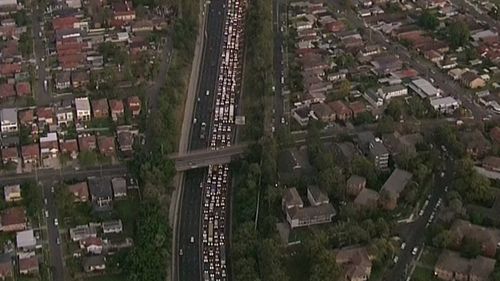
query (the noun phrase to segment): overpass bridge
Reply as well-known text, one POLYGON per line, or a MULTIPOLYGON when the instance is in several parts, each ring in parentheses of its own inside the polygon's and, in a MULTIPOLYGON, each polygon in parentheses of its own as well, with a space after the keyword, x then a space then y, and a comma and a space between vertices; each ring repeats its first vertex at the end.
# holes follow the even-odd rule
POLYGON ((184 154, 174 154, 169 157, 175 161, 175 166, 177 171, 185 171, 202 167, 206 167, 210 165, 221 164, 226 164, 231 162, 234 158, 243 154, 246 150, 248 146, 248 143, 241 143, 233 146, 218 148, 214 150, 208 149, 194 150, 184 154))

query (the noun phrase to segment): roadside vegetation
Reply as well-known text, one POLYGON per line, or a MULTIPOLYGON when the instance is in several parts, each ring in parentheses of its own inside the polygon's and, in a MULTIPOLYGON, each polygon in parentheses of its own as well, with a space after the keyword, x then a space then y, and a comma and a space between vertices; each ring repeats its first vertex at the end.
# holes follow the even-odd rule
MULTIPOLYGON (((174 164, 167 156, 176 150, 180 128, 180 121, 175 113, 181 110, 187 89, 191 62, 193 55, 197 31, 198 21, 199 2, 194 0, 175 0, 170 2, 177 16, 172 27, 172 38, 174 46, 173 56, 169 68, 167 81, 161 91, 157 110, 152 110, 147 123, 149 133, 146 148, 138 148, 136 155, 130 164, 131 170, 137 177, 141 185, 142 200, 137 208, 139 212, 135 225, 135 242, 136 246, 124 259, 122 267, 128 280, 133 281, 150 281, 165 280, 169 272, 169 263, 171 252, 171 229, 168 223, 168 213, 172 189, 172 180, 175 174, 174 164)), ((151 4, 156 5, 159 1, 140 1, 145 5, 151 4)))

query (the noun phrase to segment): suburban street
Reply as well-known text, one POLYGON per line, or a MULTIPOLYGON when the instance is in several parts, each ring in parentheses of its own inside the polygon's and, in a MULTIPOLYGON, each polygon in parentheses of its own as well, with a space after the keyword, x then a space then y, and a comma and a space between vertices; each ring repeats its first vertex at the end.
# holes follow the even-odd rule
POLYGON ((273 0, 273 20, 274 42, 274 60, 275 82, 274 114, 274 123, 273 125, 276 131, 283 126, 281 119, 285 117, 284 98, 283 93, 284 89, 283 88, 286 77, 285 76, 284 58, 285 52, 284 39, 284 35, 282 31, 285 28, 283 23, 286 13, 284 14, 286 10, 286 3, 282 0, 273 0))
POLYGON ((46 65, 46 51, 43 39, 44 38, 44 34, 41 26, 44 15, 43 10, 39 6, 33 8, 32 15, 32 27, 34 42, 34 49, 33 47, 36 63, 38 69, 36 70, 37 78, 36 83, 33 87, 36 95, 35 99, 38 106, 40 106, 49 104, 51 100, 50 92, 46 89, 45 91, 44 82, 47 76, 46 65))
POLYGON ((407 280, 408 274, 417 255, 412 254, 413 249, 417 247, 419 252, 422 250, 425 237, 426 226, 439 200, 443 200, 443 198, 446 193, 445 188, 453 179, 452 167, 453 163, 450 159, 446 159, 444 173, 444 177, 440 177, 440 171, 435 171, 434 176, 434 187, 429 196, 428 200, 428 204, 423 214, 412 223, 405 227, 409 229, 407 237, 401 237, 406 244, 406 246, 400 253, 398 262, 396 264, 386 280, 391 281, 403 281, 407 280))
POLYGON ((64 281, 65 279, 64 261, 62 247, 60 243, 58 245, 57 241, 60 237, 59 228, 54 223, 56 218, 58 218, 57 207, 55 200, 55 195, 52 191, 52 187, 54 186, 54 182, 49 180, 42 182, 42 192, 44 203, 44 208, 48 213, 49 217, 46 217, 47 232, 48 242, 50 254, 50 259, 52 278, 53 281, 64 281))
MULTIPOLYGON (((224 7, 223 1, 212 1, 207 8, 207 18, 205 36, 198 83, 198 88, 188 147, 188 151, 207 148, 207 140, 211 131, 209 124, 211 124, 213 103, 216 86, 221 49, 222 31, 224 20, 223 12, 225 8, 224 7), (200 137, 202 130, 202 123, 206 123, 204 130, 204 138, 200 137)), ((190 170, 185 173, 179 216, 178 238, 175 254, 179 256, 177 276, 178 280, 184 280, 188 281, 201 279, 200 243, 201 237, 200 229, 201 194, 200 183, 203 181, 206 174, 206 169, 190 170), (190 236, 196 237, 193 244, 190 241, 190 236), (179 254, 182 248, 182 256, 179 254)))

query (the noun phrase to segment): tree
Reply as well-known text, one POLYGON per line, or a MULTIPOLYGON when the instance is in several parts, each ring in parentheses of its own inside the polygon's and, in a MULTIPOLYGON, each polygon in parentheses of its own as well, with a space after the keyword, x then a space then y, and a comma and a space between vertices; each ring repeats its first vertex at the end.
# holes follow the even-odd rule
POLYGON ((311 270, 310 281, 319 281, 334 280, 338 280, 340 276, 340 271, 337 265, 336 260, 334 253, 327 250, 322 250, 319 254, 312 266, 311 270))
POLYGON ((21 185, 21 195, 23 199, 23 202, 26 207, 26 210, 29 217, 36 220, 37 215, 41 212, 43 207, 42 204, 42 200, 41 187, 37 186, 36 182, 28 182, 21 185))
POLYGON ((330 166, 330 167, 320 172, 318 178, 319 186, 328 193, 329 196, 342 200, 344 199, 345 193, 346 184, 346 180, 340 168, 336 166, 330 166))
POLYGON ((432 243, 434 247, 441 248, 447 248, 451 246, 453 241, 453 238, 451 232, 448 230, 443 230, 440 232, 432 238, 432 243))
POLYGON ((348 96, 351 90, 351 83, 348 79, 344 80, 340 83, 339 90, 340 98, 344 98, 348 96))
POLYGON ((420 16, 418 20, 418 24, 425 29, 430 30, 435 30, 436 28, 439 24, 439 20, 435 14, 426 9, 420 16))
POLYGON ((473 239, 465 238, 462 243, 461 250, 461 255, 464 257, 469 259, 474 258, 481 254, 481 244, 477 241, 473 239))
POLYGON ((404 107, 405 107, 403 100, 399 99, 392 99, 386 109, 386 113, 390 116, 391 116, 393 120, 399 120, 403 118, 404 111, 405 111, 404 107))
POLYGON ((465 22, 461 20, 456 20, 449 24, 448 29, 448 40, 453 48, 463 47, 464 46, 468 43, 470 34, 469 28, 465 22))
POLYGON ((33 51, 33 39, 31 35, 31 31, 27 30, 29 31, 22 33, 19 39, 19 51, 20 49, 22 55, 24 58, 28 58, 32 55, 33 51))

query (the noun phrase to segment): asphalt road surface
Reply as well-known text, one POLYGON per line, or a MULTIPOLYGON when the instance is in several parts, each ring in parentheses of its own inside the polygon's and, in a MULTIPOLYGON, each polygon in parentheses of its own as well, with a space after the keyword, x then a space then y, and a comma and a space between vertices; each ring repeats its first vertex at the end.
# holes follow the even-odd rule
MULTIPOLYGON (((428 200, 429 201, 423 215, 406 227, 409 229, 407 237, 402 237, 404 242, 406 243, 406 247, 401 251, 398 261, 389 275, 385 280, 392 281, 406 281, 412 265, 417 255, 413 255, 412 252, 415 247, 418 247, 418 252, 422 250, 425 237, 425 233, 428 227, 429 218, 433 212, 437 215, 436 205, 440 197, 443 201, 446 193, 444 188, 451 183, 453 179, 453 174, 452 170, 453 162, 450 160, 446 160, 445 164, 444 177, 441 177, 439 170, 434 175, 434 186, 428 200)), ((434 221, 430 221, 431 225, 434 221)))
MULTIPOLYGON (((213 0, 208 7, 207 21, 198 89, 198 94, 196 102, 192 129, 189 143, 188 150, 195 150, 207 148, 207 141, 209 138, 211 119, 218 72, 219 60, 221 53, 222 30, 224 22, 224 1, 218 0, 213 0), (205 138, 200 138, 201 130, 201 123, 207 124, 205 130, 205 138)), ((178 279, 184 281, 191 281, 200 280, 201 276, 200 267, 201 267, 200 254, 200 231, 201 190, 199 186, 204 179, 206 173, 206 169, 199 169, 186 172, 181 205, 179 230, 177 250, 175 254, 179 255, 182 248, 183 255, 179 257, 179 268, 178 279), (196 237, 195 242, 190 244, 190 236, 196 237)))
POLYGON ((47 221, 48 242, 50 254, 50 261, 52 272, 52 280, 57 281, 64 281, 65 279, 64 263, 62 247, 60 243, 58 245, 57 240, 60 239, 59 227, 55 225, 55 219, 58 218, 57 207, 55 200, 55 195, 52 188, 55 183, 51 180, 42 182, 42 187, 44 202, 44 209, 49 213, 47 218, 45 213, 44 215, 47 221))
POLYGON ((45 46, 43 41, 44 35, 41 28, 41 24, 43 24, 43 11, 39 7, 35 7, 32 12, 32 26, 34 42, 34 52, 36 63, 38 70, 36 70, 37 78, 34 87, 36 95, 35 99, 37 105, 41 106, 50 104, 51 97, 49 92, 45 90, 44 85, 44 81, 47 77, 46 64, 46 51, 45 46))
POLYGON ((276 131, 283 126, 282 119, 284 116, 284 105, 283 88, 285 79, 284 56, 285 52, 283 29, 284 12, 286 8, 282 0, 273 0, 273 20, 274 42, 274 59, 275 81, 274 115, 274 123, 273 125, 276 131))

